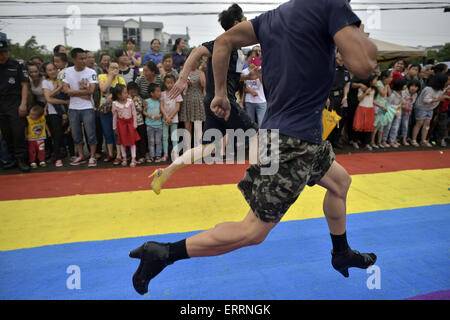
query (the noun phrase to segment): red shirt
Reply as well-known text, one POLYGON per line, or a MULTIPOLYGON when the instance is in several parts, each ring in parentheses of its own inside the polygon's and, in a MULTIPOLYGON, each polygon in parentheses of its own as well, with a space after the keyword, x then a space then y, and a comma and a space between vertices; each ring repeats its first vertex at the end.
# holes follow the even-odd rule
POLYGON ((393 71, 393 78, 391 82, 391 85, 393 85, 395 81, 395 80, 403 78, 403 75, 397 71, 393 71))
MULTIPOLYGON (((450 101, 450 100, 446 99, 441 103, 442 107, 441 105, 441 110, 439 111, 443 112, 447 112, 449 107, 450 101)), ((446 89, 448 90, 443 94, 446 95, 450 95, 450 89, 446 89)))

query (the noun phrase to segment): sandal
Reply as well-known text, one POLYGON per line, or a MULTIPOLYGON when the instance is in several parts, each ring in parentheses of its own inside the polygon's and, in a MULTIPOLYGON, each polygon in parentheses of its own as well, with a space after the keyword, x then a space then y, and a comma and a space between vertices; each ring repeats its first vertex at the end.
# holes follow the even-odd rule
POLYGON ((113 165, 119 165, 121 163, 122 159, 120 158, 116 158, 113 163, 113 165))
POLYGON ((432 143, 431 145, 428 141, 424 140, 426 141, 422 141, 421 144, 422 146, 431 147, 432 147, 432 143))
POLYGON ((359 146, 357 142, 353 142, 352 144, 355 149, 359 149, 359 146))
POLYGON ((416 140, 411 140, 411 145, 416 146, 414 147, 419 147, 419 145, 416 140))
POLYGON ((122 164, 122 166, 126 167, 127 165, 127 161, 128 160, 124 159, 121 164, 122 164))
POLYGON ((137 162, 135 161, 137 160, 133 159, 132 160, 130 164, 130 167, 136 167, 137 162))

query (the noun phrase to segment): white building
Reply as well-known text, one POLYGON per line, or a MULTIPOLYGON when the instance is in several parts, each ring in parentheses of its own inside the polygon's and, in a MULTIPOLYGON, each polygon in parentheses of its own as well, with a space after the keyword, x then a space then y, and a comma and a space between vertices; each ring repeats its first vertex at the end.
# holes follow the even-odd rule
POLYGON ((176 38, 183 38, 188 48, 190 38, 188 32, 188 28, 186 28, 187 31, 185 35, 171 35, 162 31, 163 29, 163 23, 159 22, 154 22, 130 19, 124 21, 99 19, 98 24, 100 27, 100 44, 101 50, 119 46, 129 39, 135 40, 140 52, 143 53, 150 51, 150 44, 153 39, 158 39, 161 43, 161 52, 170 52, 176 38))

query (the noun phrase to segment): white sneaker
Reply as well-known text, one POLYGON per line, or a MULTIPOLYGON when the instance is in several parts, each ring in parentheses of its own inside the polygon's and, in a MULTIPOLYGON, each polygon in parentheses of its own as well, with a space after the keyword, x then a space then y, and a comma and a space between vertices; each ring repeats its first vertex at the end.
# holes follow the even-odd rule
POLYGON ((34 162, 30 164, 30 167, 33 168, 37 168, 38 167, 36 163, 34 162))
POLYGON ((97 160, 94 158, 90 158, 88 163, 88 167, 96 167, 97 165, 97 160))

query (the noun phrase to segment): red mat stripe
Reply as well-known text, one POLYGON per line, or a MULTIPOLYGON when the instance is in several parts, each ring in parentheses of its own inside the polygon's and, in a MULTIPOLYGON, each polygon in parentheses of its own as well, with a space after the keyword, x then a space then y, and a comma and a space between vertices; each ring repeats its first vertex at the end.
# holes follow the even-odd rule
MULTIPOLYGON (((91 169, 72 171, 6 175, 0 176, 0 200, 12 200, 57 197, 81 194, 91 194, 136 191, 149 189, 149 181, 148 176, 156 167, 147 166, 131 168, 91 169)), ((376 153, 363 153, 337 156, 337 161, 344 166, 350 174, 367 174, 405 170, 449 168, 450 162, 450 152, 428 151, 410 151, 406 152, 376 153)), ((178 188, 196 186, 231 184, 238 183, 243 177, 248 164, 220 165, 212 165, 200 164, 181 169, 165 184, 165 188, 178 188)))

